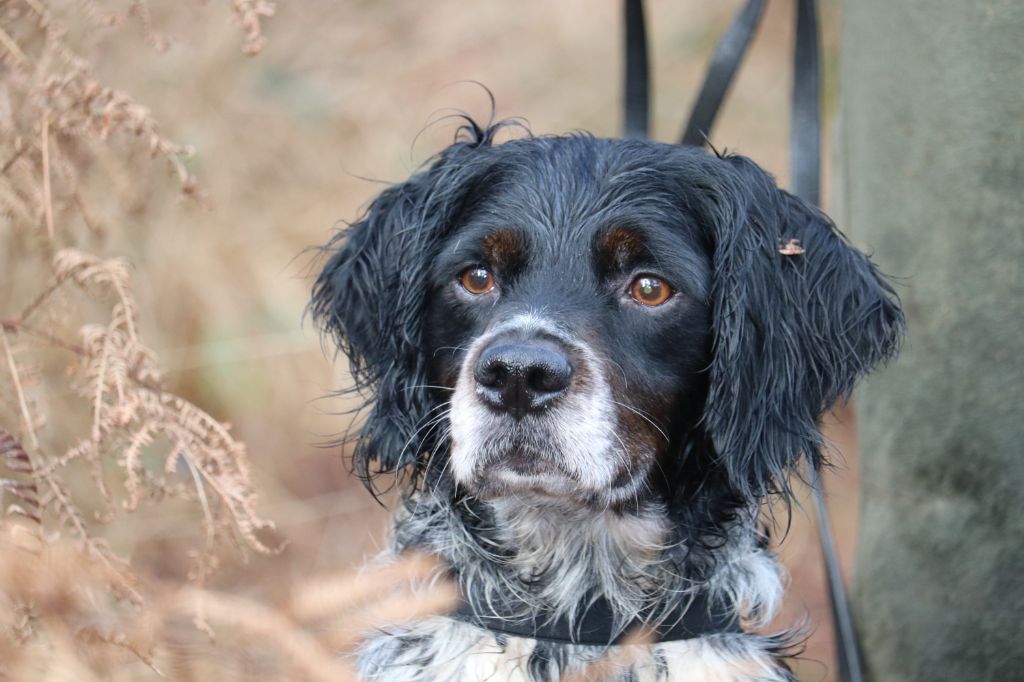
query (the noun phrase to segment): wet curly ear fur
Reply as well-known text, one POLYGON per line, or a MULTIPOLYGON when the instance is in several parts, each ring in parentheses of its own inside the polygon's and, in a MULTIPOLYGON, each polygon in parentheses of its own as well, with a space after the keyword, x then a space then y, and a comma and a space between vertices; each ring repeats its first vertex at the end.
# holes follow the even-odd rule
POLYGON ((905 325, 897 296, 866 255, 852 247, 823 212, 778 188, 771 177, 747 158, 730 155, 712 196, 711 239, 713 243, 713 354, 704 424, 736 490, 755 499, 774 492, 791 493, 788 478, 803 453, 815 467, 823 460, 819 420, 837 401, 846 399, 859 378, 896 352, 905 325))
POLYGON ((347 358, 355 384, 352 390, 362 396, 368 412, 358 432, 353 434, 353 469, 370 487, 375 474, 404 471, 412 476, 413 485, 426 464, 425 454, 436 447, 429 434, 418 433, 433 406, 427 383, 427 360, 423 352, 428 268, 436 250, 460 211, 466 193, 480 169, 474 158, 477 149, 491 145, 493 129, 479 129, 472 123, 460 130, 465 139, 443 150, 428 169, 382 192, 371 204, 363 218, 336 236, 325 248, 334 251, 313 285, 310 313, 321 331, 330 335, 347 358))

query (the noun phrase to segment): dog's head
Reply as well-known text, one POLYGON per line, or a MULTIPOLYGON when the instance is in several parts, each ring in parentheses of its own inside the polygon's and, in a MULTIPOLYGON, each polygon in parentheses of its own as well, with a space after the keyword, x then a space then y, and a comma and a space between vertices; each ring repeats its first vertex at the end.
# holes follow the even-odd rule
POLYGON ((359 387, 371 390, 372 404, 353 454, 359 472, 441 470, 478 497, 531 493, 594 505, 611 505, 671 488, 682 458, 699 457, 746 500, 780 489, 803 453, 816 462, 822 456, 818 420, 865 372, 895 351, 903 323, 894 295, 866 256, 853 249, 821 212, 776 187, 770 176, 743 156, 718 157, 698 149, 634 140, 606 140, 583 136, 527 138, 493 145, 492 131, 471 126, 469 137, 444 150, 425 171, 384 191, 342 237, 313 288, 312 313, 348 357, 359 387))

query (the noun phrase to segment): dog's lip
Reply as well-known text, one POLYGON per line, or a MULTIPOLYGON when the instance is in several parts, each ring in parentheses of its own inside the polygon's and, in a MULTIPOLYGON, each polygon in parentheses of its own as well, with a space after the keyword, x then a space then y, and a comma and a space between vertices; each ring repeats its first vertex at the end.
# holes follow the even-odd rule
POLYGON ((501 468, 524 473, 531 474, 549 470, 564 473, 557 465, 556 459, 549 455, 518 443, 513 442, 502 447, 489 447, 487 456, 482 459, 482 465, 487 468, 501 468))
POLYGON ((477 478, 484 478, 495 473, 525 476, 540 476, 563 479, 574 478, 559 463, 557 454, 552 450, 544 450, 523 442, 522 438, 512 430, 501 429, 492 434, 492 439, 478 453, 478 461, 476 472, 477 478))
POLYGON ((478 479, 477 486, 483 491, 491 490, 498 493, 521 492, 530 492, 546 497, 557 497, 577 492, 574 481, 562 471, 553 466, 542 466, 531 471, 522 471, 506 466, 497 466, 489 471, 485 478, 478 479))

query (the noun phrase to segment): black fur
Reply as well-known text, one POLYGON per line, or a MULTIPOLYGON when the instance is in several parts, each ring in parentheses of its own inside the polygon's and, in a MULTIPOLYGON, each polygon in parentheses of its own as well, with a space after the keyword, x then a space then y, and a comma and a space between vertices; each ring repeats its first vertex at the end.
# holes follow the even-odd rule
MULTIPOLYGON (((777 564, 756 524, 765 496, 791 497, 790 479, 804 457, 814 467, 825 462, 818 420, 869 370, 895 353, 904 327, 897 297, 866 256, 850 246, 824 213, 778 188, 771 177, 747 158, 639 140, 605 140, 589 136, 531 137, 495 145, 494 134, 506 123, 482 128, 469 121, 458 140, 410 180, 382 191, 359 220, 329 243, 330 257, 314 286, 310 312, 345 355, 368 412, 356 436, 352 463, 371 489, 380 474, 406 477, 394 538, 394 549, 417 548, 443 557, 476 609, 511 598, 524 616, 539 613, 575 623, 591 597, 604 596, 621 628, 639 617, 668 620, 702 591, 745 623, 767 624, 782 594, 777 564), (569 388, 545 410, 514 418, 480 399, 481 380, 472 371, 484 347, 500 347, 508 338, 542 344, 573 367, 569 388), (663 279, 674 293, 662 306, 644 307, 631 292, 633 283, 650 274, 663 279), (482 295, 462 286, 460 274, 485 267, 498 285, 482 295)), ((493 634, 442 618, 387 633, 364 649, 363 673, 383 682, 432 680, 429 666, 474 648, 493 634)), ((769 635, 721 632, 701 640, 729 661, 756 663, 758 679, 791 680, 782 660, 793 633, 769 635)), ((601 653, 583 646, 505 638, 488 645, 494 656, 522 654, 530 680, 558 679, 601 653)), ((701 654, 672 641, 650 649, 646 667, 669 679, 701 654)))
MULTIPOLYGON (((317 324, 335 337, 371 410, 357 436, 353 459, 356 471, 364 476, 403 471, 419 481, 429 462, 444 462, 447 446, 442 428, 422 429, 444 395, 434 390, 427 325, 430 296, 436 291, 430 273, 443 244, 468 214, 488 210, 481 202, 499 189, 512 204, 531 205, 544 200, 508 184, 509 171, 539 175, 554 198, 599 182, 586 164, 618 163, 633 174, 601 208, 614 213, 614 203, 644 192, 676 206, 655 205, 646 218, 661 231, 679 231, 706 253, 712 275, 706 298, 710 352, 696 342, 676 345, 677 353, 694 356, 683 365, 710 361, 708 374, 694 379, 687 402, 700 404, 701 419, 671 418, 685 426, 685 433, 673 433, 672 453, 660 464, 670 475, 658 488, 684 506, 674 510, 685 515, 687 503, 672 479, 687 478, 690 490, 714 488, 711 499, 700 499, 707 512, 731 498, 740 504, 789 487, 787 481, 803 453, 816 465, 823 461, 819 417, 847 395, 860 377, 895 352, 904 323, 895 295, 865 255, 852 248, 822 212, 777 188, 772 178, 749 159, 733 155, 719 157, 696 149, 632 140, 602 140, 584 136, 527 138, 496 146, 491 142, 501 124, 483 130, 470 122, 465 138, 442 152, 425 171, 384 191, 371 205, 365 216, 332 241, 333 254, 314 285, 311 309, 317 324), (805 255, 782 255, 779 249, 795 238, 805 255)), ((679 376, 679 359, 652 356, 640 359, 658 374, 679 376)))

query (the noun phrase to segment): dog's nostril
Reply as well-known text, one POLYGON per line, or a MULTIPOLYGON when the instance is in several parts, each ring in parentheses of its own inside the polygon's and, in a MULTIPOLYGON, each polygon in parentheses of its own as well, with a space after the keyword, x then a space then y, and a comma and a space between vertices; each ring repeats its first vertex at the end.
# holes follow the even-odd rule
POLYGON ((568 387, 571 376, 571 368, 567 360, 562 355, 559 359, 551 358, 552 362, 531 367, 527 373, 526 380, 528 388, 539 395, 551 393, 560 393, 568 387))
POLYGON ((540 391, 545 391, 545 384, 547 384, 547 372, 545 367, 538 366, 529 369, 526 376, 526 384, 531 390, 540 391))
POLYGON ((474 371, 480 397, 493 407, 508 412, 517 419, 530 412, 541 410, 568 390, 572 374, 572 366, 565 354, 559 347, 550 342, 535 340, 515 343, 499 343, 487 348, 479 358, 474 371))
POLYGON ((506 368, 494 358, 487 362, 478 362, 474 372, 475 378, 478 384, 488 387, 495 388, 500 388, 506 381, 508 372, 506 368))

